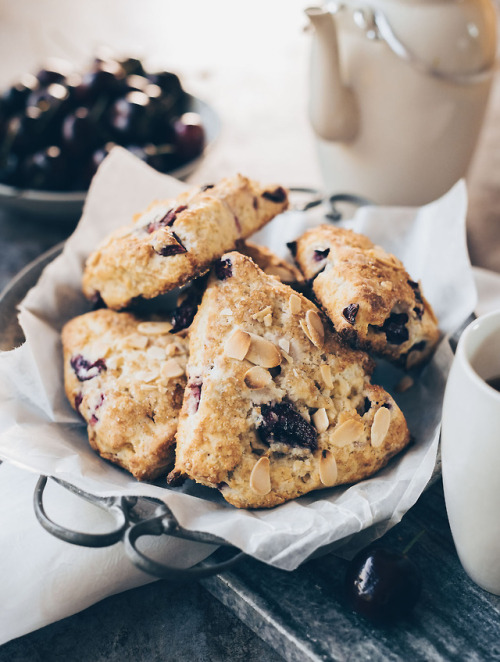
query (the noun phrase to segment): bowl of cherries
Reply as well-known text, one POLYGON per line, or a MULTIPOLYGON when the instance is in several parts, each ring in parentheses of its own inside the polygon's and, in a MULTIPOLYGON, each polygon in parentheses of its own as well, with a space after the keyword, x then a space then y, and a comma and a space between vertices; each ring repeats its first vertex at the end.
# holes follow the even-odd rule
POLYGON ((66 62, 52 60, 36 73, 23 75, 14 84, 0 92, 0 204, 16 210, 54 218, 75 220, 79 215, 91 180, 101 162, 115 145, 123 146, 155 169, 181 179, 186 177, 196 168, 206 149, 218 135, 220 128, 219 118, 209 105, 184 91, 177 74, 167 71, 147 71, 139 58, 118 58, 97 56, 85 70, 77 72, 66 62))

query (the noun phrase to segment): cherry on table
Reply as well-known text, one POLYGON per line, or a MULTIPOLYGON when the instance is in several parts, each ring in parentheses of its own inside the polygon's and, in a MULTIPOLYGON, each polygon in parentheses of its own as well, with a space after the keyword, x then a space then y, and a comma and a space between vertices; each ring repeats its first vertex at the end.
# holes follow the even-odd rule
POLYGON ((345 578, 345 592, 348 603, 358 612, 373 621, 388 623, 410 613, 420 597, 422 580, 420 570, 416 565, 406 554, 383 547, 370 547, 360 552, 350 563, 345 578))

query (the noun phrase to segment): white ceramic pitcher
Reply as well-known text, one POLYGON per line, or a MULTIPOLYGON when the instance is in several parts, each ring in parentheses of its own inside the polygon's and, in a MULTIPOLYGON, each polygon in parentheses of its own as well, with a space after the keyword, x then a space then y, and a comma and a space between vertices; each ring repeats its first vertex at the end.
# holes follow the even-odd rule
POLYGON ((319 160, 328 192, 362 195, 380 204, 420 205, 438 198, 466 173, 474 151, 483 121, 496 62, 496 12, 492 0, 343 0, 320 7, 309 7, 306 12, 313 26, 311 69, 310 119, 318 140, 319 160))

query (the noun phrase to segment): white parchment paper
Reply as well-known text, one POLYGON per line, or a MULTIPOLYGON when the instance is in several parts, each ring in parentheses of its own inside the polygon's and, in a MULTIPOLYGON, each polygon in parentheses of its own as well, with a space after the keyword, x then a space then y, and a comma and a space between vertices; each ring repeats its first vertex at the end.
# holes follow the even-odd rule
MULTIPOLYGON (((56 476, 90 492, 103 496, 120 494, 154 496, 165 501, 185 528, 217 534, 256 558, 283 569, 292 570, 320 548, 334 544, 346 553, 378 536, 397 523, 419 497, 433 473, 437 455, 442 396, 452 356, 447 343, 442 342, 436 354, 411 390, 401 395, 393 392, 403 373, 382 363, 372 379, 391 391, 407 417, 414 443, 375 477, 350 487, 340 487, 316 492, 270 510, 243 511, 227 505, 217 492, 188 482, 181 488, 167 488, 163 482, 141 484, 123 471, 101 460, 88 446, 84 424, 66 401, 63 387, 60 330, 67 320, 90 309, 79 289, 84 260, 102 238, 155 199, 176 195, 185 185, 157 173, 119 147, 104 162, 92 184, 81 221, 59 257, 46 268, 38 284, 28 294, 20 309, 20 319, 27 341, 21 348, 0 355, 0 457, 37 473, 56 476)), ((460 181, 450 192, 438 201, 419 209, 363 208, 346 225, 363 232, 403 260, 413 280, 421 280, 424 292, 436 311, 444 335, 453 332, 475 308, 476 293, 465 242, 466 188, 460 181)), ((324 208, 305 213, 293 211, 280 215, 254 239, 287 256, 286 242, 295 239, 307 227, 324 221, 324 208)))

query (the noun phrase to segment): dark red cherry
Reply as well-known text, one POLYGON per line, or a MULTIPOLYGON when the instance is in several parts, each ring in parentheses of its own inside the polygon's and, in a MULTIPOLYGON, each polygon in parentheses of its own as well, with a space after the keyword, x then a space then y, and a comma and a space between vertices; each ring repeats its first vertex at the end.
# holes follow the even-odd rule
POLYGON ((149 120, 151 111, 150 106, 150 100, 148 96, 142 92, 136 91, 131 91, 124 97, 117 100, 112 107, 110 113, 110 126, 117 141, 121 144, 141 144, 148 140, 150 127, 149 120))
POLYGON ((70 168, 65 156, 61 152, 58 146, 51 146, 27 157, 22 167, 23 179, 23 188, 57 191, 62 191, 67 190, 70 174, 70 168))
POLYGON ((345 578, 345 591, 348 602, 356 611, 372 620, 382 622, 390 622, 410 613, 417 602, 420 595, 422 582, 420 570, 412 560, 405 554, 382 547, 369 547, 358 554, 350 563, 345 578))
POLYGON ((64 83, 67 76, 71 74, 71 66, 67 61, 56 59, 51 59, 46 62, 43 68, 39 70, 36 76, 41 86, 45 87, 54 83, 64 83))
POLYGON ((203 150, 205 142, 205 133, 200 116, 196 113, 185 113, 174 123, 175 137, 175 142, 179 154, 184 163, 200 155, 203 150))
POLYGON ((48 120, 47 113, 35 106, 26 108, 24 113, 13 117, 9 120, 4 141, 4 145, 11 151, 16 154, 21 156, 37 150, 42 146, 45 138, 44 134, 48 124, 48 120))
POLYGON ((106 99, 110 100, 116 98, 126 89, 124 83, 125 73, 121 66, 116 62, 110 61, 106 61, 98 63, 93 71, 88 72, 83 75, 81 83, 75 91, 76 98, 81 105, 91 105, 99 99, 106 99))
POLYGON ((79 107, 75 111, 68 114, 65 118, 62 125, 62 137, 61 144, 65 151, 76 157, 92 152, 99 142, 100 132, 99 128, 94 121, 88 108, 84 107, 79 107))
POLYGON ((11 116, 22 111, 26 107, 29 96, 36 90, 39 88, 39 82, 36 78, 30 74, 26 74, 15 84, 3 92, 1 99, 2 107, 4 112, 7 116, 11 116))

